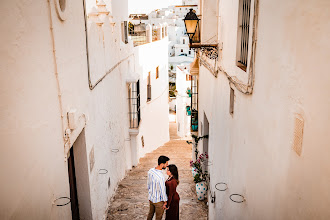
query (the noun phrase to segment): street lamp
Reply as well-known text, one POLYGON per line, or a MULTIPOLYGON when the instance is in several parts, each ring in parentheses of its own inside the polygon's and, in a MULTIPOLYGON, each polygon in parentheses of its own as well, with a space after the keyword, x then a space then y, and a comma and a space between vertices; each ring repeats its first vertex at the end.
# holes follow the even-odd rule
POLYGON ((204 53, 208 58, 213 59, 217 59, 218 57, 218 44, 201 44, 200 41, 200 34, 199 23, 200 19, 198 17, 191 8, 189 12, 188 12, 183 20, 184 20, 186 32, 189 38, 189 47, 192 48, 200 49, 203 55, 204 53))
MULTIPOLYGON (((193 37, 195 36, 199 38, 198 33, 196 35, 196 31, 198 27, 200 19, 197 16, 193 11, 193 9, 190 9, 190 10, 187 14, 183 20, 184 20, 186 30, 187 36, 188 34, 190 44, 192 44, 193 37)), ((199 43, 199 39, 197 40, 199 43)))

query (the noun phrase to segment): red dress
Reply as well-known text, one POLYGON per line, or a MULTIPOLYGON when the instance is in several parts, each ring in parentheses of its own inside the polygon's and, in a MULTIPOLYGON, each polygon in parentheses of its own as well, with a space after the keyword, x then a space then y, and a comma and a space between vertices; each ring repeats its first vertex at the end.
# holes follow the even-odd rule
POLYGON ((166 216, 165 220, 179 220, 179 204, 180 198, 177 192, 176 193, 177 184, 178 186, 177 180, 172 177, 165 182, 167 195, 168 197, 167 206, 170 209, 166 210, 166 216))

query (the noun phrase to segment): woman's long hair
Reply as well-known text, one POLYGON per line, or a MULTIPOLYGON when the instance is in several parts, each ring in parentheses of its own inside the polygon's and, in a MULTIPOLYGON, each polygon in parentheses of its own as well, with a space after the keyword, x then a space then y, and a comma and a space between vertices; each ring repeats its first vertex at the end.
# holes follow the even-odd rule
POLYGON ((174 180, 175 178, 176 180, 179 185, 179 176, 177 166, 173 164, 169 164, 171 165, 168 165, 169 170, 173 176, 174 180))

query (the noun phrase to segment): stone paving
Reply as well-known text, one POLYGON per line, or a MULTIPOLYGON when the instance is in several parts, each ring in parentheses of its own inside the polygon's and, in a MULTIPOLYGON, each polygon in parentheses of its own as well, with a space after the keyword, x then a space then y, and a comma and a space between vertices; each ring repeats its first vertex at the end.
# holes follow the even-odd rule
MULTIPOLYGON (((147 173, 149 169, 157 165, 157 160, 160 155, 167 155, 170 159, 169 164, 176 164, 179 170, 179 175, 180 183, 177 189, 180 196, 180 220, 192 220, 196 219, 201 220, 207 220, 207 213, 208 209, 205 201, 198 201, 196 195, 195 184, 193 181, 191 170, 189 163, 191 159, 192 151, 191 146, 187 144, 185 140, 180 139, 176 134, 176 123, 172 122, 170 124, 170 132, 171 140, 163 146, 162 146, 140 159, 138 166, 129 171, 126 176, 119 184, 115 194, 111 201, 108 211, 107 219, 112 220, 146 220, 149 209, 147 185, 147 173)), ((164 213, 163 219, 165 219, 165 215, 164 213)))

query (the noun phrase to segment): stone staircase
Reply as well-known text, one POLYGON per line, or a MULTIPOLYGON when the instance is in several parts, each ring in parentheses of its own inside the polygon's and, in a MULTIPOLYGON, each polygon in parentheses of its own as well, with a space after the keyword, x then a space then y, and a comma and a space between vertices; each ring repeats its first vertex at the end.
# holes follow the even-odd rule
MULTIPOLYGON (((179 170, 179 175, 180 183, 177 189, 181 199, 180 202, 180 219, 186 220, 199 219, 207 219, 207 206, 205 201, 203 202, 197 200, 196 193, 189 162, 191 160, 192 150, 191 146, 187 144, 185 140, 181 140, 176 134, 176 123, 170 123, 170 134, 171 140, 162 146, 140 159, 138 166, 129 171, 124 179, 119 184, 114 197, 112 198, 108 212, 107 219, 115 220, 120 219, 135 220, 146 219, 149 209, 147 185, 147 173, 149 169, 156 166, 158 157, 162 155, 168 156, 170 159, 169 164, 176 164, 179 170)), ((165 219, 165 215, 164 213, 163 219, 165 219)))

